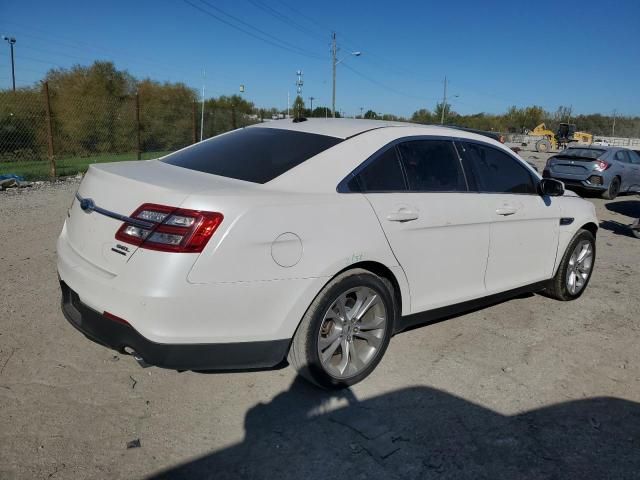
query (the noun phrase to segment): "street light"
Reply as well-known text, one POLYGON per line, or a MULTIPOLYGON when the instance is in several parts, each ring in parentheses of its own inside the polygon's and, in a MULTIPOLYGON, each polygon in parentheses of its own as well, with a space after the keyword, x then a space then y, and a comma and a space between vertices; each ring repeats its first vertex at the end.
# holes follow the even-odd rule
POLYGON ((336 86, 336 66, 349 56, 360 56, 362 52, 358 51, 350 52, 350 54, 346 56, 339 60, 337 58, 337 53, 336 36, 335 31, 332 36, 332 55, 333 77, 333 82, 332 105, 332 115, 335 119, 335 108, 336 86))
POLYGON ((14 46, 16 42, 16 38, 12 37, 3 36, 3 39, 8 42, 9 46, 10 44, 11 56, 12 79, 13 92, 14 91, 15 93, 15 76, 14 55, 14 46))

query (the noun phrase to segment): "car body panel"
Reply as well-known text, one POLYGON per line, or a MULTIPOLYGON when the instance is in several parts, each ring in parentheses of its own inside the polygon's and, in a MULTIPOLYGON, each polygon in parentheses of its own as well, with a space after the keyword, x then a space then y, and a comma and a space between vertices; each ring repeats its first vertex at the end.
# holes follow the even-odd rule
POLYGON ((561 199, 536 195, 494 194, 484 194, 486 202, 490 204, 492 217, 490 239, 489 259, 485 279, 488 295, 529 284, 550 278, 553 270, 557 248, 561 199), (498 212, 506 210, 514 214, 502 215, 498 212))
POLYGON ((396 257, 406 274, 411 290, 411 314, 422 311, 483 296, 485 292, 484 278, 489 248, 490 214, 474 193, 368 193, 367 197, 376 213, 396 257), (416 212, 417 220, 402 222, 389 220, 388 216, 401 211, 416 212))

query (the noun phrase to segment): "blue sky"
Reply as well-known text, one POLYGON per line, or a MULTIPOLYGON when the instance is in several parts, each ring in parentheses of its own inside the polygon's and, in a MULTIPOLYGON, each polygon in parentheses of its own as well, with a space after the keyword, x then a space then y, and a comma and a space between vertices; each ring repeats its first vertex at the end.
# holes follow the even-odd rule
MULTIPOLYGON (((360 109, 408 115, 419 108, 433 108, 442 95, 443 77, 447 75, 454 110, 463 113, 502 112, 510 105, 540 105, 551 111, 562 105, 572 105, 575 113, 640 114, 640 0, 519 2, 515 1, 350 1, 294 2, 290 0, 114 0, 106 2, 84 1, 0 0, 0 34, 16 36, 16 84, 25 86, 39 80, 49 68, 91 63, 94 59, 109 60, 139 78, 148 77, 162 81, 181 81, 200 90, 204 67, 206 95, 235 94, 244 83, 245 97, 260 106, 286 108, 288 90, 295 97, 296 70, 304 70, 304 98, 315 96, 314 105, 331 105, 330 34, 336 30, 341 57, 353 49, 362 51, 361 57, 347 57, 337 70, 337 108, 349 114, 360 114, 360 109), (246 31, 239 31, 214 16, 246 31)), ((0 47, 0 88, 10 87, 9 47, 4 41, 0 47)))

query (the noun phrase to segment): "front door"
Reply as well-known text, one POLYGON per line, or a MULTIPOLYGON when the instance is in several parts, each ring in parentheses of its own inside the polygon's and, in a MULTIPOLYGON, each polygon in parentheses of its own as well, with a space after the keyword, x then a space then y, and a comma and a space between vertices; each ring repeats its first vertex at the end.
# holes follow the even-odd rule
POLYGON ((465 141, 457 144, 461 152, 466 170, 491 218, 489 254, 485 280, 488 295, 501 292, 552 278, 558 243, 560 212, 559 203, 552 198, 539 195, 537 185, 539 181, 522 162, 496 147, 480 142, 465 141))

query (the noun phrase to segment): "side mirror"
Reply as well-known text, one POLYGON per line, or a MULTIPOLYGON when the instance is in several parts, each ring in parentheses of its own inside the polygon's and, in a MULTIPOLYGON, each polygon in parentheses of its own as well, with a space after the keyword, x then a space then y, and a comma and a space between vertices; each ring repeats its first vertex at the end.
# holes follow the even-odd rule
POLYGON ((539 186, 539 190, 542 196, 562 196, 564 193, 564 184, 560 181, 553 179, 548 178, 544 178, 540 180, 539 186))

